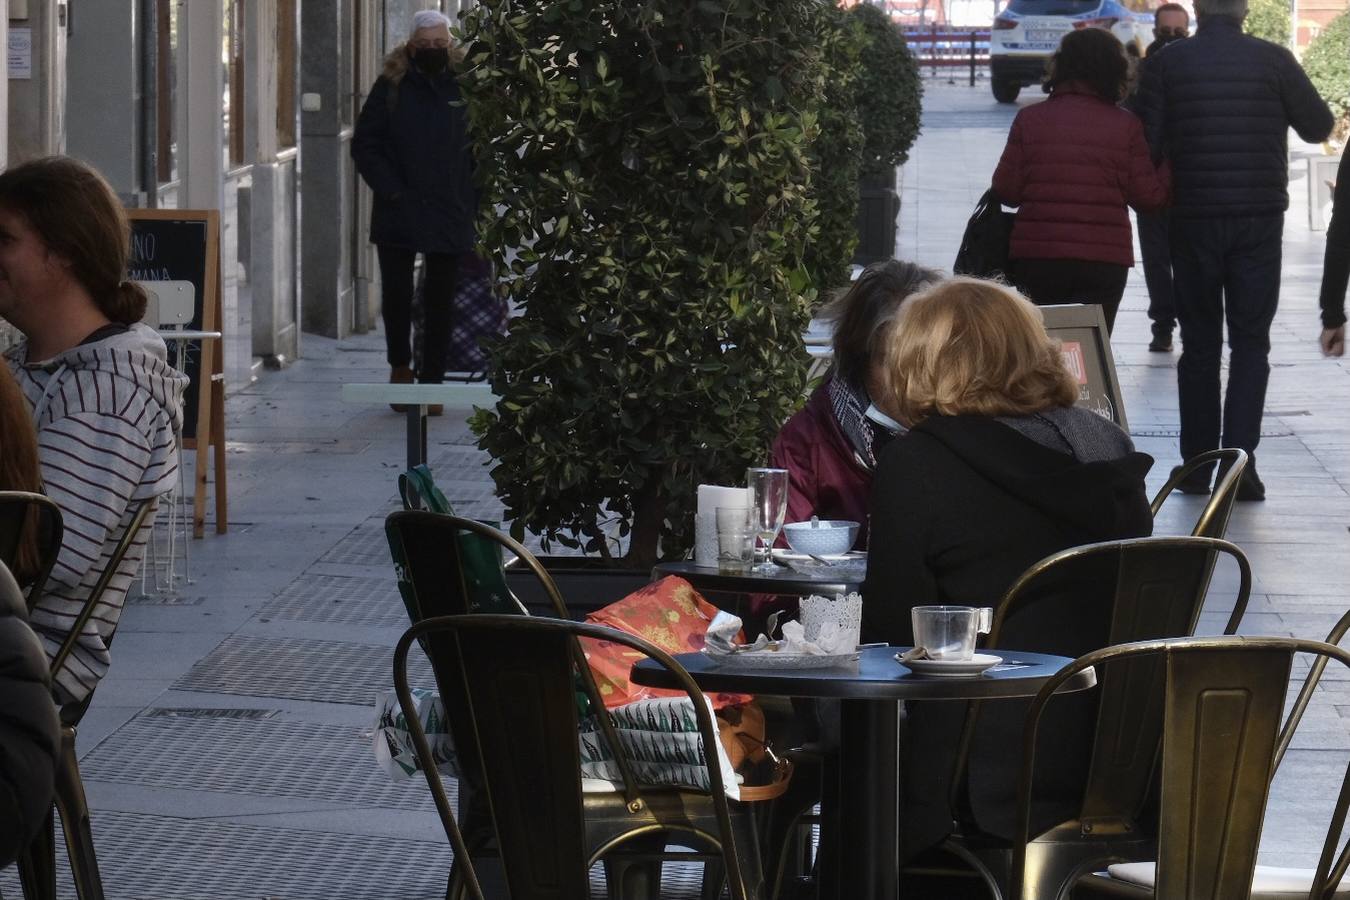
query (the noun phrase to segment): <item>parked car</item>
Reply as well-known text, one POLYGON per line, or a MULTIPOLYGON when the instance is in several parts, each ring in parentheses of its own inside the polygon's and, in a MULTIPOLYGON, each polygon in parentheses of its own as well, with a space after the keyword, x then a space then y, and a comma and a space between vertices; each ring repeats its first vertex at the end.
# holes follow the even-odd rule
POLYGON ((1046 64, 1065 34, 1076 29, 1095 27, 1110 29, 1133 55, 1141 56, 1151 39, 1153 10, 1162 0, 1013 0, 993 21, 990 40, 991 85, 994 98, 1001 103, 1014 103, 1022 87, 1040 83, 1044 74, 1046 64))

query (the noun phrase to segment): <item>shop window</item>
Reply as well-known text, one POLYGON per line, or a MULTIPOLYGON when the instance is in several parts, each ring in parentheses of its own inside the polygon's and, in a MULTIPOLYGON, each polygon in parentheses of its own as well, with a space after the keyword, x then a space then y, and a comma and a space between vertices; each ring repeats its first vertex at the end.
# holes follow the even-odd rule
POLYGON ((277 78, 276 124, 278 149, 284 150, 296 147, 297 117, 297 52, 298 0, 277 0, 277 31, 276 36, 277 78))

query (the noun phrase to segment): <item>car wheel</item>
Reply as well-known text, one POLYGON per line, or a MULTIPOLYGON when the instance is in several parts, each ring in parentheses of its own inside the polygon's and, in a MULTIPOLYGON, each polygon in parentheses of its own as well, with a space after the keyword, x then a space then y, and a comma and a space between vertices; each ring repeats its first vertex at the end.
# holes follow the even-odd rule
POLYGON ((992 92, 996 101, 1000 103, 1013 103, 1016 101, 1021 89, 1021 85, 1016 81, 1011 81, 996 79, 992 80, 992 92))

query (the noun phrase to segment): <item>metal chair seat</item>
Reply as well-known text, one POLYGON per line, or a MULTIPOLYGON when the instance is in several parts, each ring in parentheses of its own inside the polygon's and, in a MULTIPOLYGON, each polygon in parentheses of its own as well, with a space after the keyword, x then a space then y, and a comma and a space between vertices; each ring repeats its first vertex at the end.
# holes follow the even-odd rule
MULTIPOLYGON (((1156 864, 1149 862, 1111 866, 1107 873, 1094 873, 1080 881, 1074 892, 1074 898, 1107 898, 1128 897, 1153 898, 1156 873, 1156 864)), ((1257 865, 1255 869, 1250 900, 1307 900, 1313 893, 1316 875, 1315 870, 1257 865)), ((1350 885, 1343 881, 1332 894, 1323 896, 1333 898, 1350 898, 1350 885)))

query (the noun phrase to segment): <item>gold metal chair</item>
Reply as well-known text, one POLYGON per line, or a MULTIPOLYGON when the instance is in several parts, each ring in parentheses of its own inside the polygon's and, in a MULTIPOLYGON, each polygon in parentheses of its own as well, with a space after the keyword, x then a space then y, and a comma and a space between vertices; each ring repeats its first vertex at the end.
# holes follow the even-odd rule
MULTIPOLYGON (((525 609, 503 584, 492 583, 496 575, 478 558, 472 561, 465 554, 474 550, 461 539, 468 534, 512 552, 536 577, 557 618, 569 619, 569 611, 555 582, 530 550, 499 530, 479 522, 447 514, 415 510, 393 511, 386 519, 386 534, 396 558, 402 558, 401 588, 413 625, 434 617, 488 613, 528 615, 525 609)), ((483 774, 483 764, 473 743, 457 748, 459 764, 459 819, 467 846, 475 856, 495 854, 491 814, 483 774)), ((459 645, 442 635, 429 635, 422 644, 431 662, 452 734, 470 734, 468 698, 457 676, 459 645)), ((654 891, 664 857, 659 845, 642 854, 623 852, 605 856, 604 863, 612 897, 642 895, 638 880, 646 878, 654 891)), ((621 808, 638 802, 642 791, 623 753, 613 753, 623 781, 615 796, 587 794, 587 813, 597 820, 613 816, 613 798, 622 800, 621 808)), ((600 697, 579 645, 574 650, 577 674, 591 697, 600 697)), ((619 748, 619 741, 608 716, 598 716, 597 723, 608 747, 619 748)), ((705 873, 706 890, 712 891, 721 881, 715 859, 705 873)), ((450 874, 450 894, 457 892, 458 862, 450 874)), ((643 831, 660 843, 653 830, 640 823, 643 831)))
MULTIPOLYGON (((82 900, 103 900, 104 894, 91 832, 90 815, 80 775, 76 750, 77 727, 92 699, 92 694, 82 701, 61 706, 61 757, 58 763, 56 790, 56 808, 60 813, 65 842, 78 897, 82 900)), ((53 659, 50 668, 53 683, 78 642, 79 636, 97 608, 122 562, 157 505, 157 498, 140 502, 110 555, 108 561, 53 659)), ((54 822, 51 817, 18 864, 26 900, 56 900, 54 822)))
POLYGON ((1153 499, 1151 507, 1155 519, 1167 498, 1180 482, 1202 467, 1206 469, 1217 461, 1220 467, 1220 476, 1191 533, 1193 536, 1223 538, 1235 503, 1242 474, 1248 464, 1249 455, 1241 448, 1222 448, 1199 454, 1178 467, 1153 499))
POLYGON ((56 561, 63 537, 63 521, 59 507, 45 495, 20 491, 0 491, 0 559, 20 580, 21 586, 27 590, 27 605, 30 610, 35 604, 56 561), (24 573, 19 565, 20 547, 36 528, 38 556, 35 571, 24 573))
MULTIPOLYGON (((1105 648, 1080 657, 1047 682, 1032 702, 1024 731, 1022 767, 1018 781, 1019 821, 1009 900, 1023 900, 1022 885, 1035 882, 1035 862, 1028 857, 1031 800, 1034 794, 1035 758, 1042 715, 1057 686, 1088 667, 1107 668, 1155 661, 1160 677, 1150 688, 1162 708, 1163 733, 1158 764, 1161 780, 1157 863, 1118 869, 1119 878, 1099 871, 1071 878, 1056 895, 1078 898, 1166 898, 1170 900, 1238 900, 1254 896, 1252 889, 1262 820, 1280 740, 1282 710, 1294 654, 1306 653, 1350 667, 1350 652, 1320 641, 1267 637, 1210 637, 1146 641, 1105 648)), ((1350 802, 1350 782, 1343 783, 1317 868, 1308 881, 1309 900, 1330 896, 1350 865, 1350 848, 1342 848, 1342 832, 1350 802)), ((1125 743, 1120 749, 1153 758, 1157 750, 1148 738, 1125 743)))
MULTIPOLYGON (((987 646, 1076 656, 1104 646, 1142 640, 1192 635, 1199 619, 1216 557, 1226 554, 1236 562, 1240 581, 1224 634, 1234 634, 1245 612, 1251 588, 1251 569, 1245 554, 1230 542, 1206 537, 1153 537, 1091 544, 1063 551, 1034 564, 1008 589, 996 610, 987 646)), ((1154 780, 1152 761, 1161 732, 1161 713, 1148 692, 1160 676, 1155 664, 1143 662, 1104 678, 1100 692, 1064 702, 1056 722, 1061 732, 1061 775, 1079 770, 1083 796, 1076 816, 1040 830, 1022 850, 1034 859, 1033 878, 1022 889, 1027 897, 1054 898, 1058 884, 1072 873, 1109 860, 1141 859, 1153 854, 1152 813, 1148 800, 1154 780)), ((1021 727, 1023 703, 973 704, 968 705, 951 779, 953 810, 969 809, 974 796, 1012 809, 1013 797, 997 798, 1001 787, 1013 785, 1014 757, 988 774, 969 773, 972 752, 988 760, 1000 753, 991 735, 1015 734, 1021 727)), ((981 833, 968 823, 942 847, 976 870, 994 897, 1007 896, 1014 843, 981 833)))
MULTIPOLYGON (((709 707, 691 677, 667 654, 647 642, 614 629, 562 620, 514 615, 462 615, 431 618, 414 625, 400 638, 393 658, 396 689, 421 759, 432 758, 407 684, 406 662, 413 641, 454 645, 454 671, 442 655, 438 663, 442 676, 454 677, 467 703, 467 717, 450 721, 457 752, 474 746, 481 768, 482 786, 490 801, 493 829, 513 900, 561 900, 588 896, 588 869, 622 844, 653 835, 682 833, 690 844, 709 848, 710 853, 677 854, 695 860, 721 859, 732 900, 758 899, 763 891, 755 829, 749 815, 734 815, 724 790, 716 749, 718 740, 709 707), (672 671, 691 700, 711 785, 708 793, 677 789, 640 789, 632 797, 623 792, 583 793, 580 784, 579 720, 573 685, 580 637, 611 641, 633 648, 672 671)), ((436 767, 423 770, 456 854, 470 852, 459 833, 436 767)), ((585 682, 592 709, 604 709, 593 682, 585 682)), ((474 893, 476 881, 465 866, 467 889, 474 893)))

